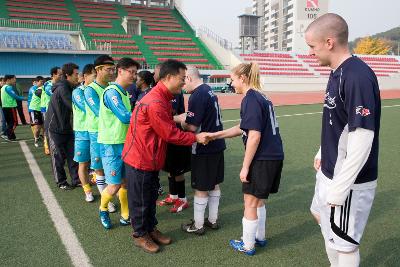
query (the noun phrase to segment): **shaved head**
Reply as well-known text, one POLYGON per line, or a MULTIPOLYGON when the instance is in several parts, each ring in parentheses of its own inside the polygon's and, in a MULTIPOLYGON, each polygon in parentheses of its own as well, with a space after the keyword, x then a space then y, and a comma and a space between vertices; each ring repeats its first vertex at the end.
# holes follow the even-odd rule
POLYGON ((190 64, 187 68, 186 77, 186 82, 185 89, 187 93, 192 94, 196 88, 202 84, 203 82, 199 71, 195 66, 191 65, 190 64))
POLYGON ((348 37, 349 33, 348 26, 345 20, 340 16, 336 14, 332 13, 328 13, 321 16, 315 20, 307 27, 306 32, 312 33, 314 37, 323 40, 330 38, 334 38, 339 45, 344 46, 348 46, 348 37))
POLYGON ((195 79, 199 79, 201 78, 199 70, 194 66, 190 66, 189 64, 187 71, 187 76, 189 76, 195 79))

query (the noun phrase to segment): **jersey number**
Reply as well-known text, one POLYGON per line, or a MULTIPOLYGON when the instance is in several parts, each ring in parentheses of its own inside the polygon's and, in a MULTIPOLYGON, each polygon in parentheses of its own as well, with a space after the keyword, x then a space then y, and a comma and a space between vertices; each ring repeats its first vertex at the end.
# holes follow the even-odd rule
POLYGON ((273 135, 276 135, 276 128, 280 127, 278 125, 278 124, 277 120, 276 120, 274 108, 272 108, 269 104, 269 110, 271 125, 273 135))
POLYGON ((214 103, 216 111, 216 126, 218 126, 222 125, 222 122, 220 109, 218 103, 215 101, 214 103))

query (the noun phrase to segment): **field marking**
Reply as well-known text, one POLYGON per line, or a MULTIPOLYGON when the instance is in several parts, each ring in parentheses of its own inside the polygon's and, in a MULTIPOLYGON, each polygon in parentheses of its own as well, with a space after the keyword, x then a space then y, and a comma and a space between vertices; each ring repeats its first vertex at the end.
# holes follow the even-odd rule
POLYGON ((46 207, 63 244, 64 245, 73 265, 77 267, 86 266, 92 266, 88 257, 84 251, 83 248, 74 232, 65 215, 58 203, 35 159, 25 141, 20 141, 19 143, 23 152, 30 169, 46 207))
MULTIPOLYGON (((322 114, 322 111, 318 112, 316 112, 300 113, 291 114, 281 115, 275 116, 278 118, 285 117, 289 117, 302 116, 309 115, 322 114)), ((241 120, 239 119, 236 119, 232 120, 226 120, 222 121, 223 123, 230 122, 236 122, 241 120)), ((387 108, 400 107, 400 105, 392 105, 388 106, 382 106, 382 108, 387 108)))
POLYGON ((30 142, 34 141, 34 138, 30 138, 32 139, 22 139, 15 141, 10 141, 3 139, 4 140, 0 142, 1 144, 10 143, 24 141, 30 142))

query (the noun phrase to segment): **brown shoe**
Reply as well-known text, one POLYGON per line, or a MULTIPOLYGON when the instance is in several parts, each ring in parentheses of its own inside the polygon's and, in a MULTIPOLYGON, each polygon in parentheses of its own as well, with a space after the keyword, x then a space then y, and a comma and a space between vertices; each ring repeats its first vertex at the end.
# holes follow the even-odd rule
POLYGON ((149 233, 150 237, 158 244, 163 245, 168 245, 172 243, 172 239, 169 237, 161 233, 159 230, 155 229, 155 230, 149 233))
POLYGON ((133 236, 135 246, 142 248, 145 252, 152 253, 156 253, 158 252, 160 248, 159 247, 152 239, 149 234, 147 234, 141 237, 137 237, 133 236))

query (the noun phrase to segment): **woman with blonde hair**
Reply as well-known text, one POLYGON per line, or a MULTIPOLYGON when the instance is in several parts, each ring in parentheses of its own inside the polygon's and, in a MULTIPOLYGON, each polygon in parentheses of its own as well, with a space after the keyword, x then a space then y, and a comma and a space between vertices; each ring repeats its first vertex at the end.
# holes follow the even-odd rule
POLYGON ((258 63, 242 63, 235 67, 231 73, 232 84, 236 93, 245 95, 242 101, 240 113, 241 119, 240 124, 226 130, 209 134, 210 139, 230 138, 242 135, 243 140, 245 147, 245 153, 242 168, 239 175, 242 183, 242 191, 244 195, 244 215, 242 220, 243 228, 242 240, 230 240, 230 244, 234 249, 247 255, 255 255, 255 246, 263 247, 267 245, 267 241, 265 237, 266 219, 266 214, 265 201, 268 197, 270 193, 275 193, 278 191, 283 163, 284 155, 281 137, 280 137, 278 124, 275 115, 273 104, 262 91, 259 68, 258 63))

